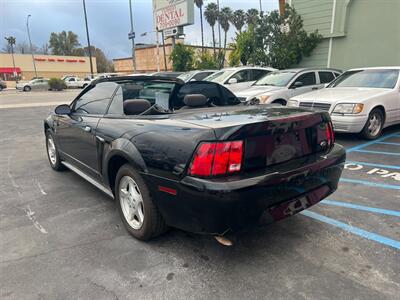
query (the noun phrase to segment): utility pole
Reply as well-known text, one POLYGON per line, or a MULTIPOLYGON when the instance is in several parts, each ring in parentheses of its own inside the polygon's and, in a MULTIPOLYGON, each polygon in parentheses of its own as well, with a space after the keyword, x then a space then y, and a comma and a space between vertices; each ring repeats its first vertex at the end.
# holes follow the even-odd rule
POLYGON ((156 32, 156 40, 157 56, 157 72, 160 72, 160 60, 159 45, 159 33, 157 29, 156 32))
POLYGON ((34 68, 35 75, 36 79, 38 76, 37 72, 36 65, 34 57, 33 49, 30 35, 29 24, 29 18, 31 17, 30 13, 27 17, 27 21, 26 22, 28 37, 30 45, 31 54, 32 56, 32 60, 34 68))
POLYGON ((132 41, 132 58, 133 68, 133 72, 136 73, 136 65, 135 48, 135 43, 134 39, 135 39, 134 29, 133 22, 133 18, 132 7, 131 0, 129 0, 130 19, 131 26, 131 30, 130 34, 132 34, 132 37, 130 37, 132 41))
POLYGON ((10 37, 5 37, 6 41, 7 39, 8 44, 11 48, 12 59, 13 63, 13 73, 16 84, 18 83, 17 74, 15 64, 14 54, 13 47, 16 43, 16 41, 15 37, 9 36, 10 37))
MULTIPOLYGON (((167 65, 166 54, 165 43, 164 32, 163 30, 161 31, 162 37, 163 50, 164 62, 164 66, 166 72, 167 70, 167 65)), ((159 28, 155 29, 158 30, 158 29, 159 28)))
POLYGON ((262 0, 259 0, 260 14, 262 13, 262 0))
POLYGON ((221 30, 220 19, 219 15, 220 13, 220 9, 219 0, 217 0, 217 4, 218 16, 218 27, 219 43, 219 47, 220 49, 218 50, 221 50, 221 30))
POLYGON ((87 17, 86 9, 85 0, 83 0, 83 4, 84 14, 85 19, 86 31, 88 47, 89 56, 90 64, 90 70, 92 78, 93 80, 93 66, 92 59, 91 48, 89 34, 88 26, 87 17))

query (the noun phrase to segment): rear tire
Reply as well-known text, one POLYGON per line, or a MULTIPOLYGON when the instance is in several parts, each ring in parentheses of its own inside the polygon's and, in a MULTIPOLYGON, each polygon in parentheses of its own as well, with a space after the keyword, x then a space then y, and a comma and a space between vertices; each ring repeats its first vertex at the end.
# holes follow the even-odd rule
POLYGON ((371 140, 378 138, 381 134, 384 124, 384 119, 383 114, 381 110, 377 108, 374 108, 369 115, 368 119, 362 131, 361 132, 362 137, 366 139, 371 140))
POLYGON ((23 89, 23 91, 27 92, 31 91, 31 87, 29 86, 25 86, 23 89))
POLYGON ((115 183, 115 195, 118 210, 124 225, 127 230, 131 235, 140 240, 149 240, 165 232, 167 227, 163 218, 153 201, 149 191, 145 183, 139 174, 129 165, 125 163, 118 171, 115 183))
POLYGON ((61 161, 53 135, 49 128, 46 131, 46 146, 47 154, 51 168, 57 171, 60 171, 65 169, 64 165, 61 162, 61 161))

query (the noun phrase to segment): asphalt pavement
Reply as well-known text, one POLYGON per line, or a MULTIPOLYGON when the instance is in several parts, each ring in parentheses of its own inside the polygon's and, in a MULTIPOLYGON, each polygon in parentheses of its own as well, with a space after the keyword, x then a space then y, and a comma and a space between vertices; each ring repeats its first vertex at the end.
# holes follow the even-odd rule
POLYGON ((348 160, 338 191, 325 200, 308 210, 280 222, 234 236, 234 247, 223 247, 211 237, 192 234, 173 229, 164 235, 150 242, 140 242, 131 237, 123 227, 112 200, 71 171, 55 172, 50 168, 46 155, 43 131, 43 120, 57 103, 70 103, 79 90, 62 92, 40 92, 26 93, 8 90, 0 95, 0 299, 264 299, 398 299, 400 282, 400 126, 389 128, 378 141, 368 142, 353 135, 337 135, 337 141, 348 149, 348 160))

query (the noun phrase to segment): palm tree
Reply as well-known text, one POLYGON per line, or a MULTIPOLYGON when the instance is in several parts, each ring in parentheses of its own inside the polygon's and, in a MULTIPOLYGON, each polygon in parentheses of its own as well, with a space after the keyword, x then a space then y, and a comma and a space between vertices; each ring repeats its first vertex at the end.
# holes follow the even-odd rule
POLYGON ((245 23, 246 14, 245 13, 242 9, 238 9, 240 10, 235 10, 232 15, 232 19, 231 22, 235 27, 238 31, 240 34, 245 23))
MULTIPOLYGON (((224 34, 224 54, 222 58, 220 59, 223 60, 225 57, 226 52, 227 36, 227 32, 229 31, 230 25, 230 21, 232 17, 232 11, 229 7, 225 7, 221 9, 218 20, 221 25, 222 30, 223 28, 224 34)), ((223 61, 221 61, 221 66, 223 62, 223 61)))
POLYGON ((202 7, 204 3, 203 4, 203 0, 196 0, 194 1, 197 7, 199 8, 200 12, 201 31, 202 48, 202 51, 204 51, 204 39, 203 22, 203 18, 202 7))
POLYGON ((204 14, 206 21, 208 22, 212 29, 212 36, 213 42, 214 56, 216 55, 215 40, 215 25, 217 21, 218 17, 219 14, 217 5, 216 4, 212 2, 213 3, 209 3, 206 7, 204 14))
POLYGON ((255 26, 255 25, 259 19, 259 11, 257 9, 251 8, 253 9, 249 9, 246 14, 246 19, 248 26, 255 26))

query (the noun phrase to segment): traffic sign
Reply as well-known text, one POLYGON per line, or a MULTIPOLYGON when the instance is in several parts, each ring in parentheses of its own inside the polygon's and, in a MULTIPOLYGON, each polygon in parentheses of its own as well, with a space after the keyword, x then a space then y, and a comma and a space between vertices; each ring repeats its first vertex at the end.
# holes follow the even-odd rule
POLYGON ((165 37, 177 36, 179 34, 183 34, 183 27, 176 27, 172 28, 166 29, 164 31, 164 37, 167 38, 165 37))
POLYGON ((134 39, 135 37, 135 32, 132 32, 128 33, 128 39, 134 39))

